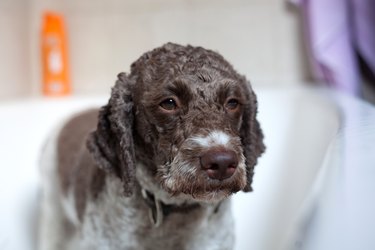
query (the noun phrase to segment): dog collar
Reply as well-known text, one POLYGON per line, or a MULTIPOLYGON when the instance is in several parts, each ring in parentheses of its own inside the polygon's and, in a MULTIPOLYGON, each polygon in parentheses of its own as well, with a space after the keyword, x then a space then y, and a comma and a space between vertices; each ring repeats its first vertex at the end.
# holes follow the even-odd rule
POLYGON ((172 213, 183 213, 185 214, 202 206, 197 203, 191 204, 175 205, 171 205, 165 204, 159 200, 155 198, 155 195, 154 195, 150 192, 142 188, 141 192, 144 199, 149 208, 149 217, 151 221, 151 222, 155 227, 159 227, 162 223, 164 218, 172 213))

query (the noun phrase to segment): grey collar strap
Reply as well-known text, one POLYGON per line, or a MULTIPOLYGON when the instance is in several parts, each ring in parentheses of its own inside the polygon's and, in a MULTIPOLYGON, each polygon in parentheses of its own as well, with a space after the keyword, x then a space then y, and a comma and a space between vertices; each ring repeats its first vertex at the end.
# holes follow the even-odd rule
POLYGON ((169 205, 165 204, 159 200, 150 192, 142 188, 141 192, 144 199, 149 208, 149 217, 151 222, 155 227, 159 227, 162 223, 165 217, 166 217, 172 213, 189 213, 189 212, 198 208, 202 206, 201 205, 197 203, 192 204, 174 205, 169 205))

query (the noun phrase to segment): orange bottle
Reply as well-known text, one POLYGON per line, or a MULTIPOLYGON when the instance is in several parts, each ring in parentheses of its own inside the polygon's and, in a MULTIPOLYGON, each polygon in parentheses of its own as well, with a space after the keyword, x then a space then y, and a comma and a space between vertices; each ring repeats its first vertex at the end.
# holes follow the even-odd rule
POLYGON ((42 62, 43 84, 43 94, 47 96, 63 96, 71 93, 71 88, 69 76, 68 63, 67 46, 64 25, 62 16, 51 12, 46 12, 44 15, 44 20, 42 32, 42 62))

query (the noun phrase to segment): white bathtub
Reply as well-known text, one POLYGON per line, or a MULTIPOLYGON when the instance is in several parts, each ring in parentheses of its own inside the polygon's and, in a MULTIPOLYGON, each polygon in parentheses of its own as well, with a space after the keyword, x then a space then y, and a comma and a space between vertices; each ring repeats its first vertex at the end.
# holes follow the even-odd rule
MULTIPOLYGON (((303 89, 276 90, 272 89, 258 89, 259 109, 259 118, 264 131, 267 150, 257 166, 253 185, 254 193, 237 193, 233 199, 233 211, 236 222, 236 250, 322 249, 375 249, 375 179, 375 150, 372 145, 375 141, 375 108, 354 99, 323 90, 303 89)), ((8 250, 34 250, 39 189, 38 162, 38 155, 43 142, 51 128, 64 118, 72 113, 89 107, 103 105, 107 98, 72 97, 60 99, 33 99, 0 104, 0 154, 2 162, 0 166, 0 249, 8 250)))

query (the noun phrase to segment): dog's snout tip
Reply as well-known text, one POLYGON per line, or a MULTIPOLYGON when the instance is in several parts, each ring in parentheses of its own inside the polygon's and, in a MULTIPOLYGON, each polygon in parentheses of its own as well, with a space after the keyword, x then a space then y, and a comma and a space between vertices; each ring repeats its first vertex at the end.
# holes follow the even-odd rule
POLYGON ((228 150, 209 150, 201 156, 201 165, 202 169, 206 171, 207 175, 212 179, 223 180, 229 178, 233 175, 236 170, 238 163, 238 159, 234 151, 228 150))

